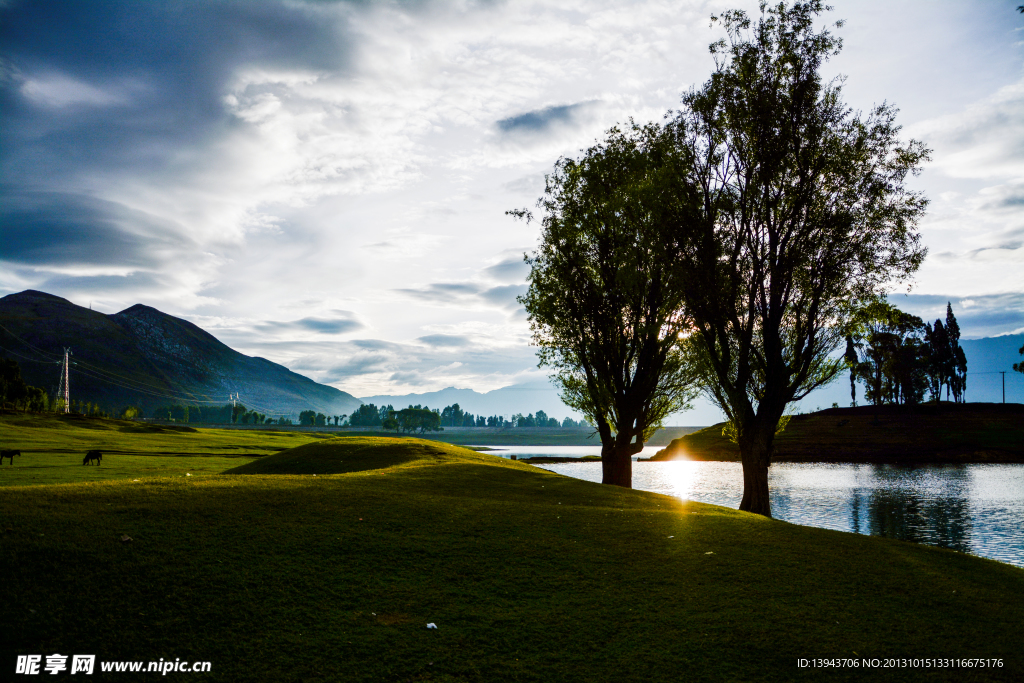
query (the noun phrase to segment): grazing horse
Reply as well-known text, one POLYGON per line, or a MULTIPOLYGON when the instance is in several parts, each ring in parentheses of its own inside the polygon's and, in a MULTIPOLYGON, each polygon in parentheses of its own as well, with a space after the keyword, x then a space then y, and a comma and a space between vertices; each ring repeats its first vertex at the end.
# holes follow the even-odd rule
POLYGON ((16 455, 21 455, 21 452, 18 450, 2 450, 0 453, 0 464, 1 466, 4 458, 10 458, 10 463, 13 467, 13 457, 16 455))
POLYGON ((87 465, 91 461, 95 460, 98 467, 101 463, 102 457, 102 453, 97 450, 91 450, 87 452, 83 461, 83 465, 87 465))

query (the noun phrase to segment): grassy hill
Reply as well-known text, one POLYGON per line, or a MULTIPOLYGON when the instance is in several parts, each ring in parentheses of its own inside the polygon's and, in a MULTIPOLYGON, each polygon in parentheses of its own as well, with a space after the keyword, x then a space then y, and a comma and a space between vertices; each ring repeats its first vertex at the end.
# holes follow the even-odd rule
MULTIPOLYGON (((1024 404, 943 403, 914 406, 864 406, 853 408, 834 408, 792 418, 787 427, 776 439, 773 460, 795 462, 914 463, 1024 463, 1024 404)), ((723 422, 674 440, 651 460, 684 459, 730 461, 740 460, 738 447, 722 435, 723 422)))
MULTIPOLYGON (((2 666, 12 666, 15 654, 92 653, 101 661, 208 660, 213 666, 204 681, 661 681, 677 679, 767 681, 822 680, 818 669, 797 667, 798 658, 980 657, 1003 660, 1000 667, 871 671, 871 680, 1019 680, 1023 673, 1024 570, 933 547, 793 525, 710 505, 584 482, 459 447, 414 439, 347 437, 309 442, 232 468, 232 473, 165 476, 3 488, 0 502, 0 621, 6 628, 0 647, 2 666)), ((213 430, 128 435, 115 429, 100 432, 99 439, 133 439, 136 451, 157 462, 177 437, 192 439, 197 455, 176 457, 201 460, 200 448, 224 452, 229 436, 213 430)), ((91 425, 73 424, 49 432, 52 452, 70 439, 90 440, 91 425)), ((829 680, 865 680, 861 667, 828 671, 829 680)), ((98 675, 99 680, 133 680, 124 674, 98 675)))

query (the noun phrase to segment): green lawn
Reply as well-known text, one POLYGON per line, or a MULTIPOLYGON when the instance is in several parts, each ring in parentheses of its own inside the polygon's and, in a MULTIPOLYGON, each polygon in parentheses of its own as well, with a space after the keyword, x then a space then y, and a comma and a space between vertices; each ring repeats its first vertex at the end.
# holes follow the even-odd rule
MULTIPOLYGON (((897 541, 792 525, 728 509, 579 481, 483 453, 421 440, 350 437, 314 442, 242 465, 232 474, 206 474, 10 487, 0 490, 0 621, 5 627, 0 653, 0 671, 13 672, 15 654, 96 654, 99 660, 208 660, 212 673, 169 677, 227 681, 479 681, 1020 680, 1024 673, 1024 570, 955 552, 897 541), (814 670, 797 668, 797 658, 966 657, 1002 658, 1004 667, 981 670, 814 670)), ((162 450, 170 435, 153 434, 162 450)), ((108 675, 109 680, 133 680, 124 673, 108 675)), ((180 457, 196 462, 210 455, 180 457)))
POLYGON ((305 432, 248 431, 225 429, 195 429, 188 427, 158 426, 135 422, 76 416, 31 415, 7 413, 0 415, 0 448, 21 450, 22 455, 15 457, 13 467, 7 459, 0 468, 0 486, 65 483, 137 478, 141 476, 180 476, 217 473, 259 457, 330 437, 322 434, 305 432), (82 465, 85 453, 93 448, 104 453, 100 467, 82 465))

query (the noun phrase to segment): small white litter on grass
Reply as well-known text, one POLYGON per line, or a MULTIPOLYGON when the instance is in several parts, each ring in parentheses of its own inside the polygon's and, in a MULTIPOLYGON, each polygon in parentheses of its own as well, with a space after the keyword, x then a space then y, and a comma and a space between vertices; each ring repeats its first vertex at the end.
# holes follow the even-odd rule
POLYGON ((186 476, 190 476, 188 477, 192 476, 191 473, 186 473, 186 476))
POLYGON ((438 627, 433 623, 428 623, 427 626, 428 629, 437 629, 438 627))
POLYGON ((710 551, 708 552, 706 552, 705 555, 711 555, 715 553, 711 551, 710 551))
POLYGON ((671 539, 675 537, 673 536, 670 536, 666 538, 671 539))

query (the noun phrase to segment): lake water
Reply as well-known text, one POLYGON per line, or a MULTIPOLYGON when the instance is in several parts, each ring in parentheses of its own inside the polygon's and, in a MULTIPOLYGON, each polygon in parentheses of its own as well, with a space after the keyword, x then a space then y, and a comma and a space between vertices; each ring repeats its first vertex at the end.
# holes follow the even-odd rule
MULTIPOLYGON (((937 465, 911 468, 887 465, 776 463, 768 470, 773 517, 793 523, 925 543, 969 553, 1024 567, 1024 465, 937 465)), ((742 471, 740 463, 670 461, 633 463, 633 488, 736 509, 742 497, 742 471)), ((497 455, 576 457, 601 454, 598 447, 523 447, 509 446, 493 453, 497 455)), ((601 482, 600 462, 539 465, 551 471, 592 482, 601 482)), ((638 457, 649 457, 661 449, 648 446, 638 457)))

